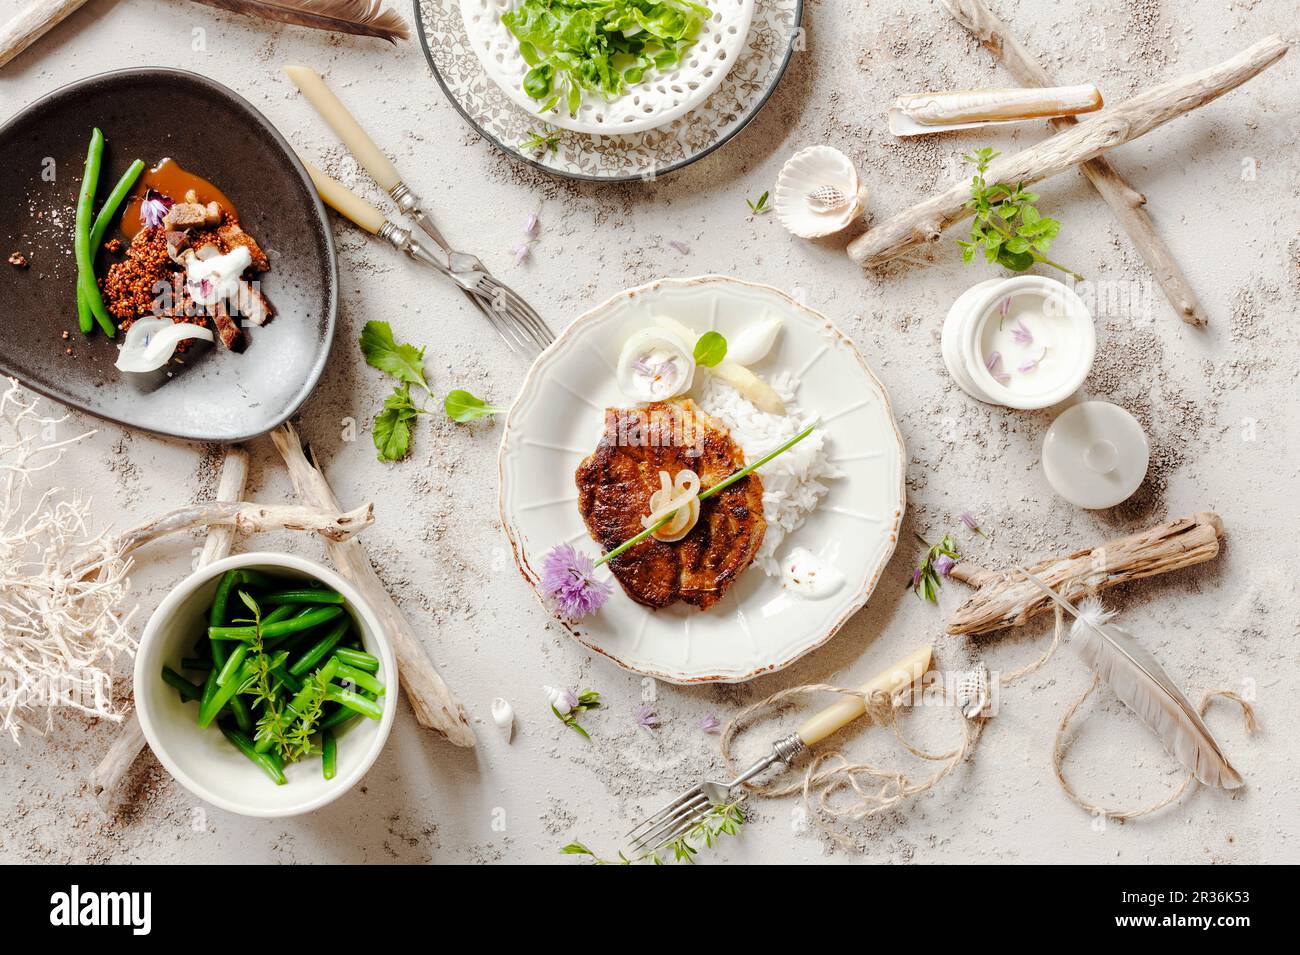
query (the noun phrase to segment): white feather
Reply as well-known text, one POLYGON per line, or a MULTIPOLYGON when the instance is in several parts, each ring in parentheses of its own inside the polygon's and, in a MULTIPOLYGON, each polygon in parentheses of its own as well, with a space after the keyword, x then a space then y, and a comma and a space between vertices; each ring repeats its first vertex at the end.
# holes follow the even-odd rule
POLYGON ((1156 735, 1170 753, 1204 785, 1233 789, 1243 786, 1243 779, 1229 763, 1198 713, 1152 655, 1140 646, 1128 632, 1110 622, 1114 612, 1106 611, 1095 597, 1088 597, 1077 607, 1078 615, 1071 628, 1071 642, 1080 656, 1140 718, 1156 735))

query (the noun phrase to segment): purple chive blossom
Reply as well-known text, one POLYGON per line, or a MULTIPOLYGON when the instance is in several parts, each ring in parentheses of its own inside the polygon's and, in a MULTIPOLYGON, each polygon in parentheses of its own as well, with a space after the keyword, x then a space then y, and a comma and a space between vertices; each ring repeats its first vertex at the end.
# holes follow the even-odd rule
POLYGON ((912 578, 912 586, 915 587, 919 585, 922 578, 922 572, 920 568, 918 568, 913 571, 912 578))
POLYGON ((1005 318, 1009 313, 1011 302, 1011 297, 1007 297, 1002 299, 998 307, 998 312, 1000 317, 1005 318))
POLYGON ((517 244, 511 250, 515 258, 516 265, 520 265, 529 259, 531 251, 529 242, 525 241, 517 244))
POLYGON ((566 688, 562 692, 562 698, 567 712, 570 712, 579 705, 578 695, 571 689, 566 688))
POLYGON ((594 575, 595 567, 590 557, 566 543, 557 545, 548 551, 543 561, 541 580, 543 598, 551 611, 570 621, 577 621, 599 610, 612 592, 611 584, 598 580, 594 575))
POLYGON ((972 532, 983 536, 983 532, 975 518, 968 512, 963 512, 960 516, 961 523, 968 528, 972 532))
POLYGON ((148 188, 140 207, 140 217, 143 224, 149 228, 156 228, 162 225, 164 219, 173 203, 172 198, 148 188))
POLYGON ((713 714, 709 714, 701 719, 699 726, 701 730, 706 733, 714 734, 719 732, 721 727, 721 722, 717 716, 713 714))
POLYGON ((660 720, 658 716, 648 704, 644 704, 636 710, 635 719, 637 725, 649 731, 660 725, 660 720))
POLYGON ((530 213, 525 219, 522 228, 524 236, 529 240, 536 239, 539 231, 540 222, 537 213, 530 213))
POLYGON ((999 351, 992 351, 986 358, 985 364, 987 369, 998 382, 1005 385, 1010 381, 1010 375, 1000 370, 1002 357, 999 351))
POLYGON ((690 252, 690 247, 685 242, 675 239, 669 241, 668 245, 682 255, 688 255, 690 252))
POLYGON ((1022 320, 1017 320, 1016 326, 1011 331, 1012 337, 1015 342, 1020 345, 1025 346, 1032 344, 1034 340, 1033 335, 1024 324, 1022 320))
POLYGON ((1018 366, 1017 371, 1024 373, 1032 371, 1037 367, 1045 355, 1047 350, 1045 346, 1041 353, 1035 358, 1031 358, 1027 359, 1018 366))
POLYGON ((945 554, 941 554, 935 560, 933 566, 936 571, 943 577, 948 577, 956 563, 953 558, 945 554))

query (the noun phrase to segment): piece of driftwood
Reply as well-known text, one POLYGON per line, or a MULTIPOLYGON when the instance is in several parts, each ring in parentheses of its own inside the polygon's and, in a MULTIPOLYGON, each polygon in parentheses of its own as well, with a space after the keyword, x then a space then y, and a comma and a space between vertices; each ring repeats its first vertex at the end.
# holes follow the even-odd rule
MULTIPOLYGON (((1146 197, 1127 182, 1104 155, 1082 162, 1080 170, 1110 207, 1181 320, 1194 326, 1204 326, 1207 320, 1205 311, 1190 284, 1157 231, 1145 208, 1146 197)), ((981 42, 1022 87, 1051 87, 1057 84, 1016 39, 1003 22, 992 13, 982 0, 944 0, 944 5, 955 20, 981 42)), ((1071 115, 1048 120, 1058 133, 1076 125, 1080 121, 1071 115)))
MULTIPOLYGON (((89 781, 91 790, 104 812, 110 813, 122 780, 147 743, 134 710, 125 719, 121 730, 105 755, 90 774, 89 781)), ((216 497, 217 502, 237 502, 243 498, 248 473, 249 459, 248 452, 238 446, 231 446, 226 449, 219 475, 216 497)), ((196 563, 196 569, 206 566, 230 554, 237 528, 234 524, 210 525, 204 545, 196 563)))
POLYGON ((0 67, 2 67, 51 29, 85 4, 88 0, 33 0, 0 27, 0 67))
MULTIPOLYGON (((1049 557, 1026 567, 1068 602, 1129 581, 1160 574, 1210 560, 1217 555, 1224 526, 1216 513, 1201 512, 1096 546, 1079 550, 1063 557, 1049 557)), ((951 615, 946 632, 955 635, 983 634, 1006 627, 1022 625, 1032 617, 1052 608, 1051 600, 1014 568, 1002 571, 985 570, 967 561, 958 562, 949 575, 979 589, 951 615)))
MULTIPOLYGON (((1108 109, 1018 153, 996 159, 986 174, 987 181, 1030 184, 1054 175, 1134 139, 1236 88, 1285 55, 1290 43, 1275 35, 1259 42, 1225 62, 1155 88, 1108 109)), ((875 267, 922 246, 939 240, 945 229, 972 214, 964 205, 969 196, 969 183, 965 178, 945 191, 878 224, 848 244, 848 256, 864 267, 875 267)))
MULTIPOLYGON (((408 621, 387 592, 359 541, 327 539, 327 548, 336 569, 356 586, 372 605, 394 642, 399 671, 399 681, 419 723, 442 734, 457 746, 474 747, 476 740, 463 708, 442 679, 408 621)), ((297 433, 291 424, 285 423, 271 433, 272 440, 285 462, 296 491, 303 500, 324 508, 341 506, 317 464, 307 460, 297 433)))

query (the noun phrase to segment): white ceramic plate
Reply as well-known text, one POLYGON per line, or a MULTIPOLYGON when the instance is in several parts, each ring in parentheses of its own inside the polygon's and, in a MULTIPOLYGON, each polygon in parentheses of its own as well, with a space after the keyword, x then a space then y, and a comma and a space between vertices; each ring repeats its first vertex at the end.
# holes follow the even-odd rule
POLYGON ((508 416, 499 456, 501 518, 519 568, 536 592, 543 555, 556 543, 568 542, 594 556, 598 551, 579 516, 574 471, 601 438, 604 408, 632 404, 617 388, 613 368, 624 340, 658 315, 669 315, 698 330, 715 329, 727 336, 768 313, 782 317, 785 325, 771 354, 754 370, 766 378, 790 370, 802 381, 796 399, 806 413, 817 413, 829 434, 828 455, 844 475, 829 482, 830 491, 803 526, 787 536, 777 556, 798 545, 830 558, 846 578, 844 587, 826 599, 810 602, 792 594, 756 566, 746 570, 718 604, 704 612, 680 604, 657 612, 632 601, 615 582, 613 595, 599 613, 566 628, 585 645, 626 668, 674 683, 739 682, 782 668, 826 641, 866 602, 894 548, 904 509, 904 449, 886 392, 852 342, 827 319, 774 288, 718 275, 668 280, 624 291, 577 319, 534 363, 508 416))
MULTIPOLYGON (((564 106, 541 117, 548 123, 577 132, 607 136, 631 134, 668 124, 700 105, 715 91, 738 58, 748 36, 755 0, 698 0, 713 13, 678 67, 666 73, 649 72, 644 80, 618 98, 608 101, 599 95, 585 94, 575 117, 564 106)), ((524 92, 521 81, 531 68, 520 54, 520 43, 501 21, 501 15, 519 5, 517 0, 460 0, 461 13, 467 36, 486 73, 516 105, 536 115, 539 103, 524 92)))

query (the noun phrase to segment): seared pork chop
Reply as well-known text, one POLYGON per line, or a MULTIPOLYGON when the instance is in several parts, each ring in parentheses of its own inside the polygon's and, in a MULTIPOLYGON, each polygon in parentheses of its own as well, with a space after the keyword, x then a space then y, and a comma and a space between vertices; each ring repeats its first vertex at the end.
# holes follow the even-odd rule
MULTIPOLYGON (((672 477, 687 468, 699 474, 703 492, 745 466, 744 454, 723 424, 702 411, 691 399, 676 399, 629 409, 609 408, 605 415, 605 432, 594 453, 582 462, 576 473, 580 511, 589 532, 606 552, 642 531, 641 517, 650 514, 650 496, 660 488, 659 471, 664 470, 672 477)), ((694 528, 681 540, 667 544, 650 537, 609 562, 612 573, 632 600, 660 609, 680 600, 704 610, 714 605, 752 561, 765 533, 761 478, 751 474, 700 504, 701 514, 694 528)))

